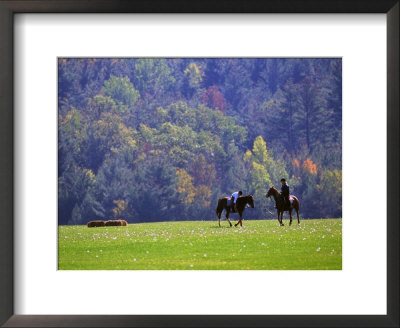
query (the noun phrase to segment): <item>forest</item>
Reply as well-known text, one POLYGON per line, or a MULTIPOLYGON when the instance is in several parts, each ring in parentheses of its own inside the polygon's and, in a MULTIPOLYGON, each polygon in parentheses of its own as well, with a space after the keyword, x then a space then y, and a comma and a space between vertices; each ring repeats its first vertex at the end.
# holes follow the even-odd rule
POLYGON ((93 219, 124 219, 131 223, 157 221, 216 220, 215 210, 218 198, 230 195, 238 189, 255 197, 255 208, 246 210, 248 219, 272 219, 273 203, 264 197, 269 187, 274 185, 280 189, 280 178, 287 178, 291 193, 300 199, 300 214, 302 218, 336 218, 342 216, 342 62, 340 58, 58 58, 58 221, 59 225, 84 224, 93 219))

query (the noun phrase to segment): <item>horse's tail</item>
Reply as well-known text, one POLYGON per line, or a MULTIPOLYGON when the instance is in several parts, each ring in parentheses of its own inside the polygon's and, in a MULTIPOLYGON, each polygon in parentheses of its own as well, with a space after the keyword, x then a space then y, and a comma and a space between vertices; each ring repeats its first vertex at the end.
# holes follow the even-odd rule
POLYGON ((222 214, 222 212, 224 208, 224 203, 223 205, 224 198, 220 198, 219 200, 218 198, 218 202, 216 210, 217 217, 221 212, 222 214))
POLYGON ((221 199, 219 199, 217 204, 216 211, 216 215, 218 216, 220 209, 220 207, 221 199))

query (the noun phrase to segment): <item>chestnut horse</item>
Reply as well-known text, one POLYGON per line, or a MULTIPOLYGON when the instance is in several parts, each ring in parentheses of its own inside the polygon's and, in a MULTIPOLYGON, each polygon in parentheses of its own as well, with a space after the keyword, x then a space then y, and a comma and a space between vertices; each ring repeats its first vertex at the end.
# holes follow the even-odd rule
MULTIPOLYGON (((236 204, 237 212, 239 215, 239 221, 235 224, 235 228, 239 223, 241 227, 242 225, 242 214, 247 204, 249 204, 253 209, 254 207, 254 200, 252 195, 249 195, 245 196, 241 196, 237 198, 236 204)), ((220 220, 221 215, 224 209, 226 212, 226 218, 232 228, 232 224, 229 219, 229 214, 231 210, 231 207, 226 205, 231 198, 232 197, 225 197, 218 200, 218 204, 216 209, 216 213, 218 217, 218 221, 219 227, 221 227, 220 220)))
POLYGON ((291 195, 289 196, 293 199, 292 203, 293 207, 289 206, 288 205, 283 203, 283 200, 281 196, 279 191, 273 186, 271 187, 270 187, 266 195, 266 198, 273 197, 275 202, 275 206, 277 210, 278 218, 278 220, 281 226, 285 226, 284 225, 282 221, 283 219, 283 215, 284 211, 288 211, 290 216, 290 221, 289 225, 293 224, 292 223, 292 209, 294 208, 297 214, 298 225, 299 223, 300 225, 299 214, 299 201, 296 196, 291 195))

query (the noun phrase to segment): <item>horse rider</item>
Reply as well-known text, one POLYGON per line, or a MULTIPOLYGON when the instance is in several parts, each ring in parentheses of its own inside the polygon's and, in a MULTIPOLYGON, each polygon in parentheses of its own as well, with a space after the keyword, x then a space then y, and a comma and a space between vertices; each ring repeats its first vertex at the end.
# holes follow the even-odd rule
POLYGON ((289 196, 290 192, 289 185, 287 184, 285 179, 283 177, 281 180, 282 185, 281 190, 281 195, 283 199, 284 203, 284 207, 286 203, 287 205, 288 203, 289 208, 290 206, 289 196))
POLYGON ((236 204, 237 198, 243 194, 241 190, 238 191, 233 193, 232 196, 233 203, 232 208, 234 212, 237 212, 236 204))

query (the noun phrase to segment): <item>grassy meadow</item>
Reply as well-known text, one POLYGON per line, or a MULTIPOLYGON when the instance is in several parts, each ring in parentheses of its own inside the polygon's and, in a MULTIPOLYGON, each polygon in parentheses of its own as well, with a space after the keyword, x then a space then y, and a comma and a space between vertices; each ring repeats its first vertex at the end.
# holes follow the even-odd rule
POLYGON ((300 226, 294 221, 292 226, 288 227, 288 221, 284 220, 285 226, 281 228, 276 220, 244 221, 244 227, 229 227, 227 222, 222 222, 222 228, 218 227, 217 221, 189 221, 131 224, 126 227, 103 227, 91 228, 81 225, 59 226, 59 238, 58 261, 60 270, 243 270, 342 270, 342 219, 322 219, 320 220, 302 220, 300 226))

